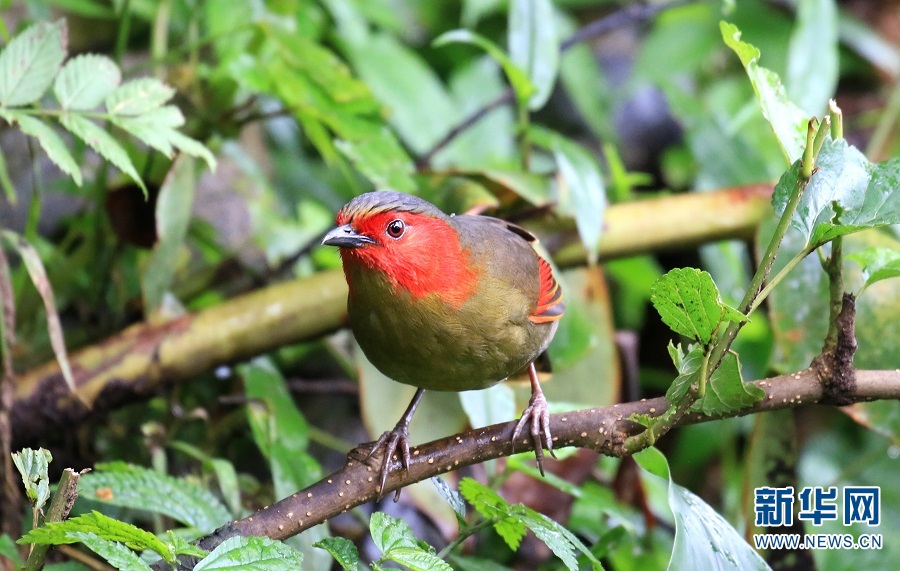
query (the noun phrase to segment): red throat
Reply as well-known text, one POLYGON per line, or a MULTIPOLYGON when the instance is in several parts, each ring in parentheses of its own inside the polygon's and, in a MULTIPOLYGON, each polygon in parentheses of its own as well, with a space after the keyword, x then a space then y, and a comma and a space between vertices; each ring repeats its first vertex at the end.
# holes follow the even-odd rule
POLYGON ((446 221, 427 215, 405 212, 386 211, 356 217, 351 221, 344 219, 342 213, 338 214, 337 224, 350 223, 356 231, 375 239, 378 243, 359 248, 343 248, 340 252, 352 294, 353 286, 347 269, 350 263, 370 270, 383 272, 392 283, 418 298, 436 294, 443 301, 457 308, 473 295, 477 284, 477 273, 470 265, 469 255, 460 245, 458 234, 446 221), (402 237, 396 240, 388 236, 384 230, 388 223, 397 219, 404 220, 407 230, 402 237))

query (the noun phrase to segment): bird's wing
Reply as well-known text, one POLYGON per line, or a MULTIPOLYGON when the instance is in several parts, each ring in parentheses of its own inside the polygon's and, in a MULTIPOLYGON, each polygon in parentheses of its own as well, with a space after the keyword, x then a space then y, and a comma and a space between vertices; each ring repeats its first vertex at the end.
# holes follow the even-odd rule
POLYGON ((539 258, 540 293, 537 305, 533 313, 529 316, 529 320, 535 323, 544 323, 559 320, 562 316, 564 312, 564 305, 562 297, 562 291, 558 283, 553 274, 553 270, 548 262, 542 258, 539 258))

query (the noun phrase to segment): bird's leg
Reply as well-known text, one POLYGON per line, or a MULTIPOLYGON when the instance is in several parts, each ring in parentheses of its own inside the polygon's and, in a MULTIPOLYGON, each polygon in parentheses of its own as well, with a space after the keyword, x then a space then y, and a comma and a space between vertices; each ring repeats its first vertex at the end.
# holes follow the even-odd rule
POLYGON ((552 438, 549 425, 549 411, 547 402, 541 388, 535 366, 533 362, 528 365, 528 371, 531 384, 532 394, 528 406, 523 413, 515 428, 512 439, 514 450, 516 442, 526 424, 530 419, 530 433, 534 445, 537 464, 542 476, 544 475, 543 464, 543 449, 545 445, 552 457, 556 458, 552 444, 552 438), (542 444, 542 436, 544 441, 542 444))
MULTIPOLYGON (((424 389, 419 388, 407 408, 405 412, 393 429, 382 434, 375 443, 365 459, 366 463, 378 449, 384 446, 384 454, 381 469, 380 487, 378 491, 378 498, 382 498, 392 459, 399 445, 402 466, 407 472, 409 467, 410 455, 408 437, 408 428, 412 417, 424 393, 424 389)), ((395 499, 395 502, 399 497, 399 488, 395 499)))

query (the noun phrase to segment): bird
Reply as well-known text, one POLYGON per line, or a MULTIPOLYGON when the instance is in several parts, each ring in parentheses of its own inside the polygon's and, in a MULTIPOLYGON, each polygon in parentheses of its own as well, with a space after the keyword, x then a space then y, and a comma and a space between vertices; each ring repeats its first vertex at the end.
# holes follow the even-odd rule
POLYGON ((550 264, 534 250, 535 237, 523 228, 498 218, 471 214, 449 215, 421 197, 389 190, 379 190, 358 195, 338 210, 335 227, 326 233, 321 244, 338 248, 348 288, 349 325, 361 350, 374 366, 392 380, 417 387, 415 395, 395 427, 374 441, 365 461, 384 448, 378 497, 384 492, 392 460, 399 448, 402 469, 410 467, 409 424, 425 391, 465 391, 488 388, 527 367, 532 395, 512 434, 513 444, 528 425, 540 470, 543 475, 543 447, 554 457, 547 401, 542 391, 534 362, 549 346, 565 310, 561 289, 550 264))

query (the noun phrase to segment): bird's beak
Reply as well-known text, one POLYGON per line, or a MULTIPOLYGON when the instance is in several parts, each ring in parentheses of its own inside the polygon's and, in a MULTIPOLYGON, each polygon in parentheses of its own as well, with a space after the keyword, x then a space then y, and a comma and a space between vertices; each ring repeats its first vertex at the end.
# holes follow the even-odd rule
POLYGON ((324 245, 348 248, 357 248, 365 246, 367 244, 374 244, 375 240, 364 235, 357 233, 348 223, 337 227, 328 232, 324 237, 322 244, 324 245))

